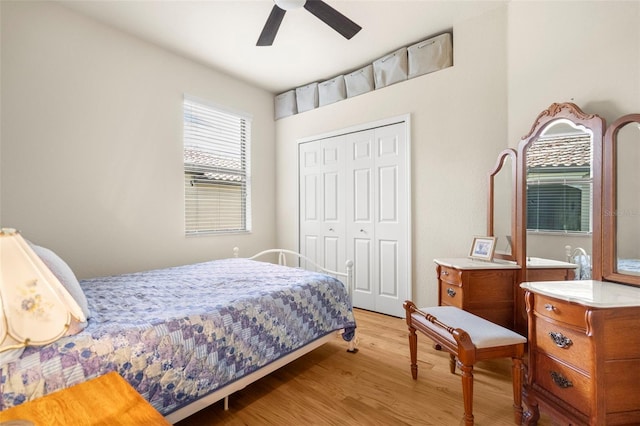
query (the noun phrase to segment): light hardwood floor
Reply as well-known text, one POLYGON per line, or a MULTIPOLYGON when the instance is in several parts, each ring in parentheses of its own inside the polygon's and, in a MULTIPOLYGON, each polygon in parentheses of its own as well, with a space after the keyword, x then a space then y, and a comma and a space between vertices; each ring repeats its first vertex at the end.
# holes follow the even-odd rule
MULTIPOLYGON (((346 344, 339 337, 231 396, 228 411, 224 411, 221 401, 178 423, 179 426, 250 425, 461 425, 463 412, 461 381, 458 370, 454 376, 449 371, 449 355, 432 349, 432 342, 422 335, 418 336, 418 381, 411 380, 406 320, 361 310, 355 310, 359 351, 354 354, 346 352, 346 344)), ((474 408, 475 424, 479 426, 514 426, 509 359, 477 363, 474 370, 474 408)), ((552 425, 543 415, 540 426, 552 425)))

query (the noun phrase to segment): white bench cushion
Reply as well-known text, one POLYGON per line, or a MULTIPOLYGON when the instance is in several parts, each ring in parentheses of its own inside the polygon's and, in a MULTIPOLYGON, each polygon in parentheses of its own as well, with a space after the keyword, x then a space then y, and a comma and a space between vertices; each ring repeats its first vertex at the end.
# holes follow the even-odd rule
MULTIPOLYGON (((421 311, 431 314, 441 322, 455 329, 458 328, 466 331, 477 349, 526 343, 526 338, 510 330, 461 309, 449 306, 439 306, 435 307, 420 308, 421 311)), ((455 344, 453 336, 445 329, 427 320, 423 315, 414 312, 411 317, 455 344)))

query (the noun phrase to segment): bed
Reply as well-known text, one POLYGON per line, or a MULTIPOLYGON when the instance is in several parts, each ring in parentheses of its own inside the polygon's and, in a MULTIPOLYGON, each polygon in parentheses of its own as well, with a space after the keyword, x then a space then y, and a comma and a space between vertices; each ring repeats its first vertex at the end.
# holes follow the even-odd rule
POLYGON ((576 266, 574 277, 575 280, 588 280, 592 278, 592 271, 591 256, 587 254, 586 250, 580 247, 573 248, 569 245, 566 245, 565 248, 567 258, 567 262, 570 263, 575 264, 576 266))
POLYGON ((624 273, 632 275, 640 275, 640 259, 618 259, 617 271, 624 271, 624 273))
POLYGON ((2 365, 0 372, 0 409, 5 409, 115 370, 170 422, 174 423, 223 398, 227 409, 229 395, 341 334, 349 349, 355 353, 355 325, 350 296, 352 263, 347 263, 347 274, 324 270, 306 259, 318 272, 286 266, 286 254, 300 256, 287 250, 269 250, 250 258, 240 258, 236 257, 164 269, 79 281, 89 308, 88 326, 77 334, 64 337, 46 346, 27 348, 17 361, 2 365), (276 254, 280 264, 257 261, 256 257, 270 255, 276 254))

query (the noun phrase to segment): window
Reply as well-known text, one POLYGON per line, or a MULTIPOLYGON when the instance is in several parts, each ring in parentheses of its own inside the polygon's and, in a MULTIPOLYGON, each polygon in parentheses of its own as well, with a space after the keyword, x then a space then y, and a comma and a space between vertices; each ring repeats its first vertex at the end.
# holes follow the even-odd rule
POLYGON ((588 134, 578 136, 557 136, 538 140, 527 152, 527 231, 586 233, 591 233, 592 178, 591 169, 591 140, 588 134))
POLYGON ((251 130, 251 121, 248 116, 228 111, 185 96, 184 103, 184 168, 185 190, 185 231, 187 235, 247 231, 251 230, 250 197, 250 173, 249 150, 251 130))

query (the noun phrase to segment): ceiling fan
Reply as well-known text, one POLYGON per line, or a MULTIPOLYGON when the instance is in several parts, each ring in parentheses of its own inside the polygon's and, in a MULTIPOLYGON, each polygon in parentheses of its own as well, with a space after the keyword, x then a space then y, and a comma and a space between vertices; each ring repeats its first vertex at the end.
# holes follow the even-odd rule
POLYGON ((286 11, 303 7, 338 32, 347 39, 351 39, 354 35, 360 31, 361 27, 323 1, 319 0, 274 0, 274 5, 257 42, 257 46, 268 46, 272 45, 286 11))

